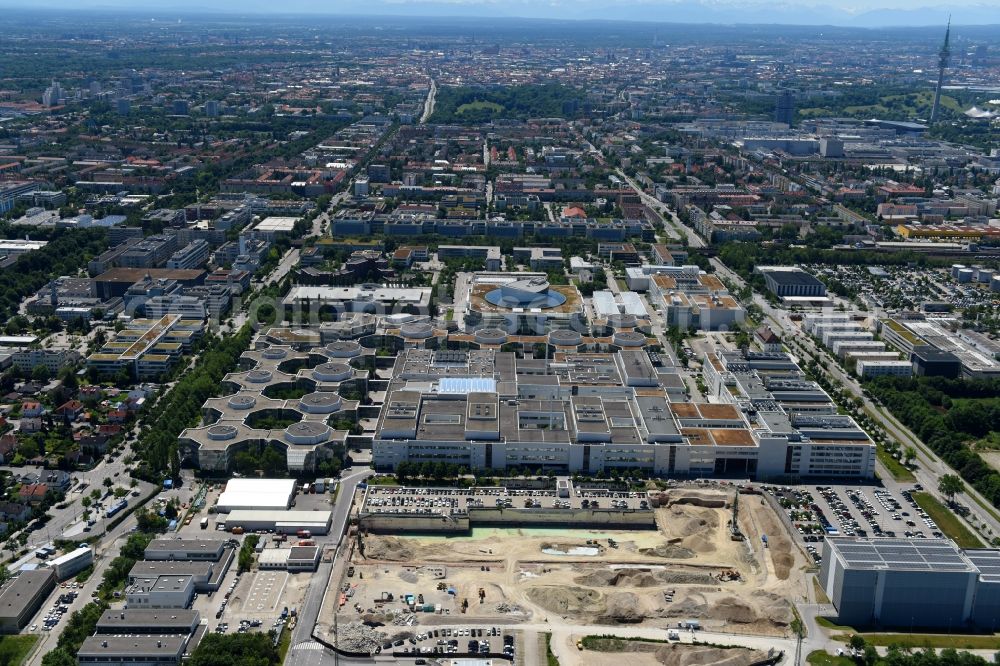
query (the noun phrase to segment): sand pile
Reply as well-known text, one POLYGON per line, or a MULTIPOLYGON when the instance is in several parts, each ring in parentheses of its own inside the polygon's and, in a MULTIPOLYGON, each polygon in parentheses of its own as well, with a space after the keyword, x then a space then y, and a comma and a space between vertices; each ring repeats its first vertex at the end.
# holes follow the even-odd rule
POLYGON ((414 559, 415 554, 412 548, 403 540, 396 537, 388 536, 377 536, 373 537, 368 537, 364 542, 364 554, 365 558, 392 561, 402 561, 414 559))
POLYGON ((704 573, 665 570, 657 573, 657 577, 662 583, 669 584, 687 584, 710 585, 718 584, 718 580, 710 574, 704 573))
POLYGON ((548 611, 564 615, 582 613, 603 613, 605 594, 594 590, 556 586, 538 586, 526 589, 526 596, 534 603, 548 611))
POLYGON ((756 609, 747 602, 732 596, 728 596, 721 599, 714 603, 710 609, 708 615, 711 619, 720 620, 728 623, 745 624, 749 624, 757 621, 758 617, 756 609))
POLYGON ((629 569, 617 570, 603 569, 595 571, 586 575, 576 577, 573 581, 581 585, 596 587, 654 587, 662 582, 648 569, 629 569))
POLYGON ((767 658, 766 653, 739 648, 727 649, 671 644, 659 648, 655 653, 658 662, 666 666, 748 666, 759 662, 767 658))
POLYGON ((675 559, 688 559, 695 556, 695 551, 680 545, 669 543, 659 545, 654 548, 643 548, 639 549, 640 554, 648 556, 675 559))
POLYGON ((687 596, 675 601, 667 606, 664 611, 663 615, 667 617, 699 617, 704 615, 708 607, 703 597, 699 600, 698 598, 687 596))
POLYGON ((640 622, 645 619, 645 613, 639 598, 636 594, 629 592, 616 592, 608 595, 602 619, 610 622, 627 623, 640 622))
POLYGON ((574 582, 584 586, 595 587, 632 587, 639 588, 654 587, 667 584, 717 585, 719 581, 710 574, 692 571, 654 570, 643 568, 614 569, 599 569, 574 578, 574 582))
POLYGON ((790 624, 794 618, 794 614, 791 603, 784 597, 771 593, 763 591, 758 591, 754 596, 754 600, 758 607, 761 618, 767 620, 776 625, 781 626, 786 626, 790 624))

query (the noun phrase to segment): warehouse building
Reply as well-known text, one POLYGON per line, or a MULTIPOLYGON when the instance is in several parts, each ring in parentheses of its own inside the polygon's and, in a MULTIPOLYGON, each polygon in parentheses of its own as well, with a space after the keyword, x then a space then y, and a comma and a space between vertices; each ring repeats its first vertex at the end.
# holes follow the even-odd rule
POLYGON ((315 535, 323 535, 328 533, 332 522, 332 512, 328 511, 264 510, 234 510, 225 517, 225 529, 230 532, 236 526, 248 532, 269 531, 277 533, 294 534, 304 529, 315 535))
POLYGON ((260 569, 273 569, 286 570, 293 573, 298 572, 314 572, 318 566, 321 553, 319 546, 294 546, 290 548, 266 548, 258 555, 258 565, 260 569))
POLYGON ((27 571, 23 571, 0 588, 0 634, 15 634, 28 625, 31 619, 38 611, 56 585, 55 573, 50 569, 38 569, 27 571))
POLYGON ((222 557, 226 542, 219 539, 153 539, 144 551, 144 559, 149 560, 168 560, 191 561, 203 560, 208 561, 219 561, 222 557))
POLYGON ((188 642, 188 636, 170 635, 140 636, 136 635, 98 635, 86 638, 77 654, 78 664, 90 666, 115 666, 126 663, 130 666, 163 666, 180 663, 188 642))
POLYGON ((119 610, 109 609, 103 613, 96 626, 96 633, 113 635, 132 634, 174 634, 187 636, 193 634, 199 626, 200 614, 197 610, 179 609, 160 610, 146 609, 131 609, 119 610))
POLYGON ((838 611, 837 623, 859 627, 882 626, 887 627, 954 630, 975 629, 995 631, 1000 620, 1000 550, 961 550, 949 539, 919 539, 826 537, 820 579, 825 591, 838 611))
POLYGON ((234 478, 227 483, 224 491, 220 496, 215 510, 220 513, 228 513, 235 510, 284 510, 290 507, 295 491, 295 479, 264 479, 234 478))

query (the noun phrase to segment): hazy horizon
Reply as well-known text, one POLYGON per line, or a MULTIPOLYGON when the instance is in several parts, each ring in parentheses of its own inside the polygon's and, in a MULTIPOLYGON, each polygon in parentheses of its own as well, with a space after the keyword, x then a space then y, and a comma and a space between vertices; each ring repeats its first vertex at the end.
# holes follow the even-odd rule
POLYGON ((314 0, 287 0, 277 5, 269 0, 219 0, 209 6, 200 0, 151 0, 140 4, 133 0, 0 0, 0 8, 29 10, 122 11, 137 13, 178 12, 208 14, 306 14, 390 16, 436 18, 452 17, 587 20, 612 20, 677 23, 823 25, 855 27, 903 27, 941 25, 951 16, 954 24, 982 25, 1000 23, 1000 0, 954 0, 935 4, 936 0, 917 6, 906 0, 876 0, 872 2, 853 0, 816 0, 775 2, 723 0, 550 0, 543 2, 527 0, 341 0, 334 2, 318 2, 314 0))

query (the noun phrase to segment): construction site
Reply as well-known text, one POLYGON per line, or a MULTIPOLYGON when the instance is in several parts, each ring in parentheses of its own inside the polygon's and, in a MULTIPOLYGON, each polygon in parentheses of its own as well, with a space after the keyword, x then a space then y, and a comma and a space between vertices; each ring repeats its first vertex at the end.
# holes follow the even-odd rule
POLYGON ((583 625, 628 625, 669 628, 679 627, 789 637, 794 603, 806 599, 807 571, 815 568, 786 532, 781 518, 761 494, 738 493, 736 486, 694 484, 646 494, 656 529, 632 530, 489 526, 473 527, 466 535, 372 534, 361 530, 351 539, 337 593, 328 594, 319 625, 341 647, 360 652, 418 636, 429 628, 473 624, 517 629, 518 624, 583 625), (333 637, 334 612, 340 637, 333 637))

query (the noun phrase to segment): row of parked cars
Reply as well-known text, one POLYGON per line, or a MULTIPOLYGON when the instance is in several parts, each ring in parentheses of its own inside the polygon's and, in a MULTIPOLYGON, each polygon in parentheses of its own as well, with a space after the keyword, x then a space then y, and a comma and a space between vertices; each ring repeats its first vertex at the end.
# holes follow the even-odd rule
POLYGON ((481 628, 473 627, 447 628, 429 629, 405 640, 388 641, 382 646, 382 650, 424 655, 457 654, 460 650, 460 638, 468 637, 465 652, 480 655, 493 654, 490 637, 502 637, 503 644, 502 653, 511 659, 515 652, 515 641, 513 635, 503 634, 498 627, 481 628))

